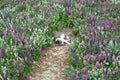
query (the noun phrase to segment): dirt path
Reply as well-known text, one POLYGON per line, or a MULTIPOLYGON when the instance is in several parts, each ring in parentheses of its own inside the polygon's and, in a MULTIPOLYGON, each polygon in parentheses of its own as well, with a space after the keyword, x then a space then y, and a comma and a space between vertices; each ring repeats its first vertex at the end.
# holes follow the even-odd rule
MULTIPOLYGON (((33 66, 32 70, 29 75, 29 80, 64 80, 65 78, 65 69, 67 66, 67 61, 69 53, 69 45, 66 44, 61 46, 55 45, 51 46, 47 48, 42 51, 42 55, 43 54, 45 55, 43 56, 42 57, 39 61, 34 63, 33 66)), ((72 33, 70 28, 64 28, 61 30, 60 31, 65 33, 66 34, 71 38, 72 37, 72 33)))

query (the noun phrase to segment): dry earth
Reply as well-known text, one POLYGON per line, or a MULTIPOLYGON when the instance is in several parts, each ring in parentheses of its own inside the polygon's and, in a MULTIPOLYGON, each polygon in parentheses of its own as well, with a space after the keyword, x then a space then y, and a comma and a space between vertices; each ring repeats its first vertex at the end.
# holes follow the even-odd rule
MULTIPOLYGON (((65 69, 67 66, 67 61, 70 49, 69 51, 69 45, 65 44, 61 46, 59 45, 53 45, 49 47, 48 47, 42 51, 42 54, 44 54, 40 59, 40 60, 34 63, 32 69, 32 70, 28 76, 29 78, 29 80, 64 80, 65 78, 65 69)), ((72 32, 70 28, 64 28, 60 30, 62 32, 69 36, 70 38, 74 38, 72 36, 72 32)))

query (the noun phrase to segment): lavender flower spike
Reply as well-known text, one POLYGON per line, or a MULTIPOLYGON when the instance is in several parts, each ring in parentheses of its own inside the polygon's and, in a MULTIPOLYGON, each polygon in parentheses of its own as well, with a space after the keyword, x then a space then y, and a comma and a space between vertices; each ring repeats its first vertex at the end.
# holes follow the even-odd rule
POLYGON ((3 51, 1 45, 0 48, 0 58, 3 54, 3 51))

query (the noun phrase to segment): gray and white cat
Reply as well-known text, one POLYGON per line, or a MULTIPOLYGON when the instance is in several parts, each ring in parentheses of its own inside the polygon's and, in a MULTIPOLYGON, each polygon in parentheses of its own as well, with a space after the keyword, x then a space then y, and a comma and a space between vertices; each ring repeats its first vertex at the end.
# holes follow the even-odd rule
POLYGON ((68 36, 61 32, 59 32, 55 31, 53 35, 54 35, 54 38, 55 42, 60 42, 62 44, 66 43, 67 44, 71 44, 69 42, 70 40, 68 36))

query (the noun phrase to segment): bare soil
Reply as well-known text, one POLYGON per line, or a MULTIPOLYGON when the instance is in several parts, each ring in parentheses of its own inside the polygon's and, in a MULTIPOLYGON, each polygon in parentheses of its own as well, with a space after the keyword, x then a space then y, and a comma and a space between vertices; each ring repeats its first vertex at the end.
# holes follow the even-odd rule
MULTIPOLYGON (((32 69, 32 70, 28 76, 29 78, 29 80, 65 80, 65 70, 67 67, 67 62, 69 54, 69 50, 70 52, 69 48, 70 46, 66 44, 62 45, 53 45, 49 47, 48 47, 42 51, 43 56, 41 57, 39 61, 35 62, 34 63, 32 69)), ((60 30, 62 32, 69 36, 72 40, 73 36, 72 38, 72 32, 70 28, 64 28, 60 30)))

